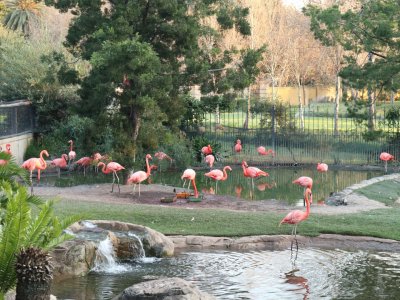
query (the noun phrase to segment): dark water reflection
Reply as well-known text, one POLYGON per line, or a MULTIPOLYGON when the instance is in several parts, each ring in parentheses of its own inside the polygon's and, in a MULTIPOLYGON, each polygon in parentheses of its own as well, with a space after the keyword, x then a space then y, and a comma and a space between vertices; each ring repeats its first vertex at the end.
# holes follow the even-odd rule
POLYGON ((214 295, 218 299, 380 299, 400 299, 400 254, 383 252, 377 253, 360 251, 356 252, 337 250, 300 249, 295 265, 290 258, 290 250, 282 251, 263 251, 242 253, 221 251, 211 253, 207 252, 200 252, 184 253, 172 258, 159 259, 136 263, 128 266, 129 271, 117 274, 93 273, 85 277, 64 281, 54 286, 52 293, 60 299, 110 299, 126 287, 144 280, 162 276, 167 277, 179 277, 194 283, 202 290, 214 295))
MULTIPOLYGON (((302 196, 303 188, 293 184, 291 182, 301 176, 308 176, 314 179, 313 190, 313 201, 322 203, 331 193, 340 191, 349 186, 374 177, 384 175, 382 171, 362 171, 340 170, 331 170, 326 173, 322 174, 313 169, 307 168, 294 168, 276 167, 274 168, 264 168, 264 170, 269 173, 269 177, 262 177, 256 180, 254 192, 252 192, 250 179, 243 176, 242 169, 236 168, 229 172, 227 181, 218 182, 218 194, 236 196, 245 199, 261 200, 264 199, 273 199, 285 201, 292 204, 298 203, 302 196)), ((182 187, 181 172, 155 172, 152 176, 152 182, 182 187)), ((210 193, 215 193, 215 182, 203 175, 208 171, 196 171, 196 181, 199 191, 205 194, 210 193)))

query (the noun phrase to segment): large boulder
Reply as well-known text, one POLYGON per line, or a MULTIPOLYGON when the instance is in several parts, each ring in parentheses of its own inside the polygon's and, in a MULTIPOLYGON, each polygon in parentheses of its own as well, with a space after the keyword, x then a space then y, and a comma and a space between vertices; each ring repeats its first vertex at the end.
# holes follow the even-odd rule
POLYGON ((53 258, 54 272, 54 281, 60 281, 69 278, 83 276, 87 274, 94 266, 95 259, 96 253, 96 246, 94 242, 89 241, 75 240, 71 240, 63 243, 51 251, 49 255, 53 258))
POLYGON ((185 300, 210 300, 216 298, 206 293, 201 292, 195 285, 180 278, 174 277, 176 278, 166 278, 139 283, 127 288, 120 294, 112 300, 185 300))
MULTIPOLYGON (((95 220, 90 222, 96 225, 100 228, 111 231, 122 231, 135 233, 141 239, 145 253, 146 257, 168 257, 173 256, 174 252, 174 243, 167 237, 161 233, 154 230, 150 228, 145 226, 128 223, 113 221, 103 221, 95 220)), ((134 238, 132 236, 132 241, 134 238)))

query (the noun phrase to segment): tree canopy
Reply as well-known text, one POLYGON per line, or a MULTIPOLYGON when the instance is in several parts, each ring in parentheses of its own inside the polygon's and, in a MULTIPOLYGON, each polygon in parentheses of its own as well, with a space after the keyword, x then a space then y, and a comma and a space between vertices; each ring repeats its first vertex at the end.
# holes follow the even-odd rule
POLYGON ((46 4, 51 5, 63 11, 71 10, 76 15, 69 29, 65 44, 74 55, 90 61, 92 69, 89 75, 82 80, 80 95, 82 99, 77 108, 85 116, 96 116, 100 127, 111 123, 119 130, 117 135, 123 141, 121 146, 128 147, 130 142, 136 148, 138 140, 141 146, 148 147, 158 146, 155 138, 152 143, 147 142, 152 134, 161 134, 163 128, 177 129, 185 109, 185 97, 191 86, 199 84, 202 90, 211 93, 224 93, 230 90, 248 86, 253 81, 258 70, 256 66, 261 57, 256 49, 251 51, 231 49, 222 51, 219 43, 225 31, 235 30, 244 35, 250 35, 250 26, 247 20, 248 9, 223 0, 154 0, 150 1, 136 0, 97 2, 81 0, 65 0, 61 1, 47 0, 46 4))

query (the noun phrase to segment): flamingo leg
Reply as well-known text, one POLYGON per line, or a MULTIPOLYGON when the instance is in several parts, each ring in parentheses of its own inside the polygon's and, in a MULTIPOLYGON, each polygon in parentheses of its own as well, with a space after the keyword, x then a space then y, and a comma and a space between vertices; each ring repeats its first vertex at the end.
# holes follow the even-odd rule
POLYGON ((218 181, 216 179, 216 190, 215 194, 219 193, 218 192, 218 181))
POLYGON ((387 161, 385 161, 385 173, 387 173, 387 161))
POLYGON ((38 182, 40 182, 40 170, 39 168, 37 172, 38 174, 38 182))
POLYGON ((58 168, 58 178, 60 178, 60 174, 61 170, 62 169, 58 168))
POLYGON ((135 195, 136 185, 135 183, 133 186, 133 197, 135 195))
POLYGON ((186 179, 184 179, 183 188, 184 188, 186 183, 186 179))
POLYGON ((114 183, 115 181, 115 176, 113 171, 113 177, 112 188, 111 192, 113 192, 114 183))
POLYGON ((139 181, 139 183, 139 199, 140 197, 140 187, 141 185, 139 181))
POLYGON ((86 176, 85 172, 86 168, 87 167, 83 166, 84 172, 84 176, 86 176))
POLYGON ((119 182, 119 178, 116 172, 115 171, 115 175, 117 179, 118 187, 118 188, 120 194, 120 187, 119 182))

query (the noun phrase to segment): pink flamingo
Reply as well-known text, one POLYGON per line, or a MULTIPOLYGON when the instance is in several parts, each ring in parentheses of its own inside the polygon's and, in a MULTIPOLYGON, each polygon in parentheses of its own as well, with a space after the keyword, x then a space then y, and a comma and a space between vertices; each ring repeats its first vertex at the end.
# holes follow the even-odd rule
POLYGON ((252 186, 253 191, 254 189, 254 178, 258 178, 260 176, 269 176, 269 174, 255 167, 250 167, 248 166, 246 161, 243 161, 242 163, 243 173, 245 177, 249 177, 251 178, 252 186))
MULTIPOLYGON (((6 159, 0 159, 0 165, 3 166, 7 164, 8 162, 8 160, 6 159)), ((0 152, 2 152, 2 148, 0 145, 0 152)), ((4 153, 7 153, 5 150, 4 153)))
POLYGON ((266 148, 262 146, 261 146, 257 148, 257 152, 261 155, 267 155, 271 154, 274 158, 275 155, 275 152, 271 149, 266 150, 266 148))
POLYGON ((84 176, 86 176, 86 167, 88 167, 92 164, 93 160, 91 157, 83 157, 81 158, 75 163, 83 167, 84 172, 84 176))
POLYGON ((67 167, 67 163, 68 157, 66 154, 62 154, 60 158, 57 158, 51 161, 51 165, 52 165, 58 168, 58 178, 60 178, 60 173, 61 168, 65 168, 67 167))
POLYGON ((208 155, 212 154, 212 150, 213 151, 210 145, 208 145, 203 147, 202 147, 201 151, 205 156, 208 155))
MULTIPOLYGON (((283 218, 279 224, 279 226, 282 224, 291 224, 295 226, 293 226, 291 235, 294 236, 296 243, 297 250, 298 250, 297 233, 297 225, 301 222, 307 219, 310 213, 310 205, 312 202, 312 193, 311 188, 309 185, 306 189, 304 198, 306 203, 306 211, 294 210, 289 213, 283 218)), ((293 239, 291 245, 291 251, 293 244, 293 239)))
POLYGON ((111 162, 107 164, 107 167, 104 162, 99 162, 98 165, 98 167, 103 166, 102 171, 105 174, 113 173, 113 179, 112 188, 111 192, 113 192, 113 189, 115 181, 115 176, 117 179, 119 192, 120 194, 119 178, 117 174, 117 172, 126 169, 118 163, 114 162, 111 162))
POLYGON ((46 169, 47 165, 46 161, 43 159, 43 155, 49 156, 47 150, 42 150, 40 153, 39 158, 31 158, 23 162, 22 166, 21 167, 29 171, 30 171, 31 195, 32 193, 33 195, 33 187, 32 174, 35 169, 37 169, 38 179, 38 183, 40 180, 40 171, 46 169))
POLYGON ((218 192, 217 186, 218 188, 218 181, 224 181, 228 178, 226 170, 228 169, 228 170, 232 171, 232 168, 229 166, 225 166, 222 171, 218 169, 216 169, 204 174, 206 176, 215 180, 216 184, 215 194, 216 193, 218 192))
MULTIPOLYGON (((301 186, 304 188, 304 192, 303 205, 306 206, 305 199, 305 194, 306 188, 308 188, 312 189, 313 181, 313 179, 309 177, 305 176, 302 176, 292 182, 293 183, 301 186)), ((312 203, 312 198, 311 200, 311 205, 312 203)))
POLYGON ((210 169, 212 168, 215 161, 215 159, 214 155, 210 154, 205 157, 205 162, 209 165, 210 169))
POLYGON ((74 141, 70 140, 68 142, 70 145, 70 150, 68 154, 69 160, 68 164, 70 165, 71 161, 74 161, 76 157, 76 153, 77 152, 73 151, 73 142, 74 141))
MULTIPOLYGON (((171 165, 173 160, 173 159, 165 153, 160 151, 161 152, 156 152, 154 155, 159 161, 164 160, 169 160, 171 165)), ((161 171, 161 163, 159 164, 160 166, 160 173, 161 171)))
POLYGON ((11 145, 10 144, 6 144, 6 151, 5 152, 10 155, 12 155, 11 149, 11 145))
POLYGON ((242 150, 241 140, 239 139, 238 138, 234 147, 234 151, 237 153, 240 153, 242 150))
POLYGON ((98 166, 97 166, 100 161, 100 160, 105 158, 105 156, 103 156, 99 153, 97 152, 93 154, 93 157, 92 164, 94 164, 95 172, 98 173, 98 166))
POLYGON ((153 159, 152 158, 150 154, 147 154, 145 159, 146 161, 146 166, 147 170, 146 172, 142 171, 138 171, 130 175, 127 181, 128 184, 132 183, 134 184, 133 189, 133 196, 135 193, 136 185, 139 184, 139 198, 140 196, 140 184, 145 180, 151 175, 151 169, 153 168, 153 164, 151 168, 149 164, 149 159, 153 159))
POLYGON ((186 169, 181 177, 182 180, 184 180, 184 183, 183 188, 187 179, 188 181, 189 179, 188 190, 190 187, 190 183, 192 183, 194 188, 194 197, 197 198, 198 198, 199 195, 198 192, 195 182, 195 178, 196 174, 194 170, 192 169, 186 169))
POLYGON ((388 161, 396 159, 394 157, 394 156, 386 152, 382 152, 380 155, 380 159, 384 161, 385 171, 386 174, 387 172, 387 165, 388 161))
POLYGON ((328 170, 328 165, 324 163, 317 163, 317 171, 323 173, 323 172, 327 172, 328 170))

